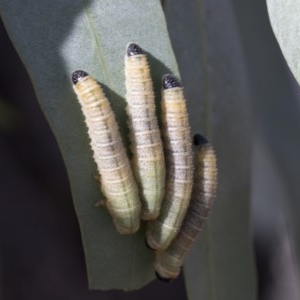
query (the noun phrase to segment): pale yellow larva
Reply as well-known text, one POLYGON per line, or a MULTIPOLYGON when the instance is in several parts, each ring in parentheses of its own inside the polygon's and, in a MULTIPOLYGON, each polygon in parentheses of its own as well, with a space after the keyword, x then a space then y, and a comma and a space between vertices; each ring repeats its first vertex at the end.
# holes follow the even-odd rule
POLYGON ((155 220, 149 223, 148 229, 146 235, 146 242, 150 248, 158 250, 166 249, 176 235, 181 225, 189 204, 193 182, 193 161, 190 131, 186 102, 180 82, 172 75, 165 75, 163 78, 162 101, 163 136, 165 149, 167 172, 167 181, 166 192, 163 201, 159 217, 155 220))
POLYGON ((104 203, 111 215, 118 231, 122 234, 133 234, 139 229, 141 204, 139 199, 138 190, 122 140, 117 123, 109 102, 105 96, 100 86, 95 79, 83 71, 74 71, 72 75, 73 88, 81 105, 87 126, 95 161, 99 170, 101 183, 101 189, 106 198, 104 203))
POLYGON ((134 43, 130 43, 127 47, 127 53, 125 57, 125 75, 127 110, 129 118, 130 135, 132 146, 134 172, 138 182, 142 204, 141 218, 145 220, 151 220, 156 219, 159 214, 165 188, 165 166, 163 150, 163 146, 156 116, 153 87, 150 71, 146 55, 140 47, 134 43))
POLYGON ((197 236, 202 230, 207 220, 213 204, 216 192, 217 184, 217 170, 216 157, 212 146, 205 138, 198 134, 194 138, 194 143, 197 147, 196 151, 196 169, 193 189, 189 208, 179 232, 169 247, 164 251, 156 251, 155 270, 158 278, 164 281, 169 281, 176 278, 179 274, 185 259, 197 236))

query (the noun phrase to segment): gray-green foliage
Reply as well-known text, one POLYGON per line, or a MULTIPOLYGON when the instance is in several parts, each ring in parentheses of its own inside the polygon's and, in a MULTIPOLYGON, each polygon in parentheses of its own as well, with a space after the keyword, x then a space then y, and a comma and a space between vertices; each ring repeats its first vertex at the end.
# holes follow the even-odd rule
POLYGON ((299 50, 300 38, 300 24, 299 20, 300 10, 300 0, 268 0, 267 2, 268 10, 272 27, 279 44, 286 60, 289 66, 297 80, 300 84, 300 60, 299 58, 300 54, 299 50))
POLYGON ((72 90, 70 79, 71 72, 77 69, 84 69, 97 78, 105 87, 106 93, 118 115, 122 128, 125 123, 124 98, 124 57, 126 45, 129 41, 137 41, 152 54, 153 75, 157 84, 161 75, 169 69, 176 73, 176 64, 169 41, 161 8, 158 1, 143 3, 136 1, 49 1, 1 1, 1 15, 12 40, 29 73, 42 108, 56 137, 68 171, 74 202, 80 225, 86 258, 90 287, 103 289, 116 288, 131 289, 138 288, 154 278, 152 267, 152 254, 144 245, 144 233, 128 237, 120 236, 116 231, 107 212, 103 209, 94 209, 94 203, 101 198, 98 184, 94 177, 96 170, 88 140, 85 126, 78 102, 72 90))
MULTIPOLYGON (((157 96, 159 95, 161 75, 166 72, 178 73, 175 59, 170 44, 162 9, 158 0, 145 1, 135 0, 36 1, 0 0, 1 16, 12 40, 30 75, 41 106, 56 137, 68 171, 74 202, 80 225, 85 252, 90 289, 137 289, 153 279, 153 254, 144 246, 144 229, 134 236, 126 237, 118 235, 105 209, 95 209, 93 205, 101 197, 98 184, 93 178, 96 172, 83 118, 70 82, 70 73, 77 69, 86 70, 102 83, 116 113, 122 128, 126 121, 124 99, 124 65, 123 60, 126 44, 130 41, 137 41, 150 55, 150 63, 157 96)), ((185 269, 187 287, 190 299, 255 299, 255 280, 253 260, 249 235, 249 174, 251 158, 251 119, 249 115, 249 93, 240 43, 229 1, 165 1, 165 8, 173 44, 182 71, 193 133, 200 132, 209 137, 215 145, 219 164, 219 190, 211 220, 202 236, 189 257, 185 269)))
MULTIPOLYGON (((277 161, 279 170, 282 175, 285 187, 288 195, 287 200, 283 205, 288 225, 289 233, 292 237, 298 259, 297 261, 299 270, 300 244, 300 221, 299 217, 300 205, 299 201, 300 193, 299 179, 300 177, 300 163, 299 159, 300 147, 300 126, 299 89, 292 76, 286 77, 286 65, 274 76, 277 81, 272 87, 275 91, 280 92, 280 96, 275 95, 272 104, 268 112, 268 117, 265 122, 265 126, 269 133, 271 130, 277 134, 267 134, 266 139, 277 161), (280 88, 274 89, 277 85, 280 88), (280 144, 278 142, 280 136, 280 144)), ((300 84, 300 53, 299 49, 300 39, 300 0, 268 0, 267 4, 269 16, 274 33, 288 66, 299 84, 300 84)))

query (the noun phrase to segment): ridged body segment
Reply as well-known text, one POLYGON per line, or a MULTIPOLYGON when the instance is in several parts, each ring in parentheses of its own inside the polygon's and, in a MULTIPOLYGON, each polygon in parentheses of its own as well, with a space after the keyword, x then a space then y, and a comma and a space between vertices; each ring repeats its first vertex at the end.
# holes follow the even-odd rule
POLYGON ((159 217, 154 221, 149 223, 148 229, 146 235, 146 240, 149 247, 158 250, 166 249, 174 238, 179 230, 188 207, 190 199, 193 182, 193 159, 189 123, 185 97, 184 99, 183 90, 178 81, 172 75, 168 75, 163 78, 162 102, 161 106, 163 123, 163 135, 165 150, 166 163, 167 169, 166 190, 159 217))
POLYGON ((150 71, 146 55, 138 45, 132 43, 127 46, 127 54, 125 57, 125 75, 127 110, 129 121, 131 143, 131 147, 133 155, 133 164, 134 172, 138 182, 142 204, 142 209, 141 218, 145 220, 153 220, 159 215, 161 203, 164 195, 165 185, 165 177, 166 175, 162 141, 156 115, 153 87, 150 71))
POLYGON ((96 80, 83 71, 75 71, 72 75, 74 91, 77 95, 82 108, 90 139, 95 161, 97 165, 100 176, 101 184, 101 189, 106 198, 105 205, 111 214, 117 230, 122 234, 133 234, 139 229, 141 204, 139 198, 137 186, 131 168, 115 117, 114 113, 111 108, 110 104, 96 80))
POLYGON ((205 143, 198 146, 196 156, 196 164, 195 179, 189 208, 181 228, 178 234, 169 247, 164 251, 158 251, 156 255, 155 266, 156 273, 159 278, 163 280, 172 280, 178 276, 186 256, 190 250, 198 234, 202 231, 203 227, 207 220, 212 207, 216 192, 217 182, 217 167, 215 154, 211 144, 205 143))

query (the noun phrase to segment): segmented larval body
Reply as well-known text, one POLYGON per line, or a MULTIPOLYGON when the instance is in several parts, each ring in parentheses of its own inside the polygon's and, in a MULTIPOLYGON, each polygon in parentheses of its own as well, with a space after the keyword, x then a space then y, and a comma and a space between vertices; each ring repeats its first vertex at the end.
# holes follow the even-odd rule
POLYGON ((154 220, 159 214, 162 200, 164 195, 165 187, 165 178, 166 174, 162 141, 156 115, 153 86, 149 66, 146 55, 138 45, 134 43, 130 43, 127 47, 127 53, 125 57, 125 75, 127 110, 129 121, 131 143, 131 147, 133 155, 133 165, 134 171, 139 187, 142 204, 141 218, 145 220, 154 220))
POLYGON ((81 105, 85 120, 87 126, 95 161, 99 171, 101 183, 101 189, 106 198, 104 203, 111 215, 118 231, 122 234, 133 234, 138 230, 140 223, 140 214, 141 206, 139 198, 137 185, 135 181, 128 157, 121 137, 114 113, 111 108, 110 104, 96 80, 83 71, 75 71, 72 75, 73 87, 76 94, 81 105))
POLYGON ((195 179, 191 199, 190 206, 186 215, 180 231, 171 244, 165 251, 158 251, 156 255, 155 268, 157 277, 165 281, 172 280, 178 276, 185 259, 196 238, 203 228, 207 220, 213 204, 216 192, 217 184, 217 168, 216 157, 212 145, 207 142, 207 140, 200 135, 195 135, 194 139, 196 147, 196 164, 195 179))
POLYGON ((163 135, 165 150, 167 172, 166 183, 166 190, 161 209, 161 213, 157 219, 149 224, 146 235, 147 243, 150 248, 159 250, 166 249, 174 238, 179 230, 188 207, 190 199, 193 182, 193 160, 190 131, 186 101, 183 94, 183 90, 178 79, 171 75, 165 75, 163 78, 162 101, 161 107, 163 123, 163 135))

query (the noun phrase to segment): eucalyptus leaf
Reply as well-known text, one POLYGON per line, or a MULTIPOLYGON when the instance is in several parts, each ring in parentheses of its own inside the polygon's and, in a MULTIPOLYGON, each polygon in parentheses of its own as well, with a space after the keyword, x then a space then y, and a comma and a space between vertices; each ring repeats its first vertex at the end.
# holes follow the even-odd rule
MULTIPOLYGON (((284 210, 288 231, 293 240, 293 246, 297 257, 296 262, 300 270, 300 222, 299 218, 300 204, 299 200, 300 194, 300 188, 299 184, 300 170, 299 154, 300 148, 300 109, 299 104, 300 94, 299 81, 300 77, 299 60, 300 22, 299 20, 300 4, 300 0, 292 1, 267 1, 267 6, 272 28, 283 55, 290 69, 294 76, 291 75, 280 53, 274 38, 266 40, 265 35, 254 36, 258 42, 266 42, 265 47, 259 51, 259 54, 255 53, 258 64, 253 66, 252 72, 256 74, 259 67, 259 63, 263 63, 264 67, 260 73, 260 78, 253 82, 259 89, 255 103, 260 119, 261 125, 268 148, 276 163, 287 191, 287 201, 281 203, 284 210), (274 74, 270 76, 270 69, 274 74), (261 82, 261 78, 266 79, 261 82)), ((249 35, 250 41, 254 38, 249 35)), ((252 78, 257 78, 254 74, 252 78)))
POLYGON ((186 2, 173 0, 165 2, 165 10, 173 46, 178 62, 186 95, 188 99, 191 123, 193 133, 199 132, 207 136, 212 142, 216 149, 219 171, 219 180, 218 193, 210 220, 188 257, 184 269, 187 290, 190 300, 197 299, 248 299, 256 299, 256 279, 253 254, 249 228, 250 224, 250 171, 252 152, 252 124, 250 100, 250 93, 243 54, 232 8, 231 1, 194 0, 186 2))
MULTIPOLYGON (((93 160, 85 125, 76 96, 72 90, 70 75, 74 70, 82 69, 88 72, 104 85, 105 91, 116 113, 121 128, 126 128, 126 122, 124 96, 125 92, 124 81, 124 59, 126 44, 132 40, 138 43, 151 54, 150 64, 156 92, 160 91, 160 80, 163 73, 172 72, 178 75, 177 67, 168 36, 164 17, 159 0, 146 1, 134 0, 102 0, 68 1, 0 0, 1 17, 12 41, 29 73, 41 106, 58 142, 68 173, 76 211, 80 225, 85 253, 90 289, 121 289, 128 290, 140 288, 153 279, 153 254, 145 247, 144 240, 145 233, 143 229, 135 236, 122 236, 118 234, 105 208, 95 208, 94 203, 102 198, 98 182, 93 178, 97 174, 95 164, 93 160)), ((123 129, 124 139, 127 143, 127 131, 123 129)))
POLYGON ((300 38, 300 0, 267 0, 267 5, 270 19, 273 30, 283 53, 286 60, 296 79, 300 84, 300 54, 299 50, 300 38))

